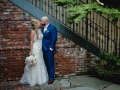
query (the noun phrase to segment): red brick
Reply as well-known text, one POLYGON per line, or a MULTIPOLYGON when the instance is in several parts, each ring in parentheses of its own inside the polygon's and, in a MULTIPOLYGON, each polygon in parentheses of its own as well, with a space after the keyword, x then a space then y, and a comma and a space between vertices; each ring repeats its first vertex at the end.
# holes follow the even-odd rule
MULTIPOLYGON (((25 24, 23 23, 29 22, 29 26, 30 24, 30 19, 26 20, 28 19, 21 18, 21 12, 24 12, 16 6, 11 3, 5 2, 3 1, 9 1, 7 0, 2 0, 2 1, 4 4, 5 5, 1 4, 1 0, 0 1, 0 8, 2 8, 2 10, 0 10, 0 16, 5 20, 1 20, 0 23, 3 25, 0 25, 0 29, 2 29, 0 32, 0 44, 2 47, 0 46, 0 55, 4 56, 2 57, 7 57, 7 60, 3 60, 3 65, 0 64, 0 69, 2 73, 1 75, 0 73, 0 77, 4 77, 4 79, 5 81, 7 77, 8 80, 16 80, 16 77, 19 78, 21 77, 24 70, 25 62, 24 64, 25 58, 27 55, 28 57, 29 49, 26 47, 29 47, 30 41, 30 32, 31 28, 25 24), (11 14, 8 15, 3 12, 7 12, 11 14), (10 11, 6 11, 7 9, 11 9, 10 11), (27 38, 27 42, 26 40, 27 38), (19 69, 19 73, 18 71, 19 69)), ((56 69, 55 75, 58 76, 64 76, 74 74, 76 74, 76 72, 84 72, 84 70, 88 70, 88 67, 89 65, 91 63, 86 61, 91 61, 92 58, 86 59, 86 52, 87 53, 83 48, 83 51, 80 51, 80 46, 75 44, 64 36, 59 33, 58 34, 58 38, 56 46, 55 59, 55 71, 56 69)))

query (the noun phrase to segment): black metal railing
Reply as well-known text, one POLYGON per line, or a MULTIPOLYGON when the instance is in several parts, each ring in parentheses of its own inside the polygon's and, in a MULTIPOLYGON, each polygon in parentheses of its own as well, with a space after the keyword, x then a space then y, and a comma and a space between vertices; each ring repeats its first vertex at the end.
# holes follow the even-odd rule
MULTIPOLYGON (((111 22, 111 20, 109 20, 104 16, 103 16, 98 13, 94 11, 89 14, 87 18, 82 19, 81 21, 77 23, 73 22, 72 24, 69 24, 66 22, 68 17, 69 17, 69 14, 64 10, 68 7, 64 6, 63 7, 57 6, 55 6, 52 0, 26 0, 28 1, 34 5, 48 14, 52 17, 54 18, 64 25, 72 30, 72 31, 81 36, 87 40, 91 43, 100 48, 101 49, 113 54, 114 53, 119 54, 120 56, 120 50, 119 52, 120 47, 119 45, 120 33, 119 35, 120 31, 119 24, 120 20, 116 25, 111 22)), ((83 3, 87 3, 91 0, 77 0, 83 3)))

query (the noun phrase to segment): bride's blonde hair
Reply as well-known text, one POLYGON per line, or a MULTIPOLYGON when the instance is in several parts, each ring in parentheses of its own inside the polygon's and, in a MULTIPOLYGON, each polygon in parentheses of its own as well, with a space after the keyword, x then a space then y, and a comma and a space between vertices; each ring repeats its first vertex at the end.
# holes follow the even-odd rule
POLYGON ((31 19, 31 21, 32 29, 35 30, 37 37, 37 39, 39 34, 38 33, 38 28, 36 27, 36 23, 40 21, 37 19, 31 19))

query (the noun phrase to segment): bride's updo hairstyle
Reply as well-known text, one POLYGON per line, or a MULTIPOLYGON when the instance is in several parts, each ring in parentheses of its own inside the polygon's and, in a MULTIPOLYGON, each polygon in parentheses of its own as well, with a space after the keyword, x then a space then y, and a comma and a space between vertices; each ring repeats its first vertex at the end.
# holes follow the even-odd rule
POLYGON ((38 33, 38 27, 37 29, 36 25, 39 20, 37 19, 31 19, 31 25, 33 30, 35 30, 37 37, 37 39, 39 34, 38 33))

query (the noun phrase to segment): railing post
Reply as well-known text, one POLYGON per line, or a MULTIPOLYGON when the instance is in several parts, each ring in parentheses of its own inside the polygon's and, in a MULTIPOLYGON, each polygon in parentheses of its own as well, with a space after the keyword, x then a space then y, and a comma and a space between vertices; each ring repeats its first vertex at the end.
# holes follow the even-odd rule
POLYGON ((114 38, 117 38, 113 41, 115 41, 115 54, 119 54, 117 52, 117 48, 118 42, 117 44, 118 40, 118 29, 117 24, 115 24, 116 26, 116 37, 114 38))
POLYGON ((118 47, 119 53, 119 58, 120 56, 120 34, 118 39, 119 39, 118 47))
POLYGON ((43 0, 40 0, 40 7, 39 7, 42 11, 43 9, 43 0))
MULTIPOLYGON (((86 40, 88 40, 88 18, 86 18, 86 26, 85 24, 86 28, 86 40)), ((88 3, 88 0, 86 0, 86 3, 88 3)))
POLYGON ((48 3, 48 14, 50 14, 50 4, 49 0, 47 1, 48 3))
POLYGON ((109 20, 108 18, 107 27, 107 52, 109 52, 109 20))
POLYGON ((35 5, 37 8, 37 0, 35 0, 35 5))

